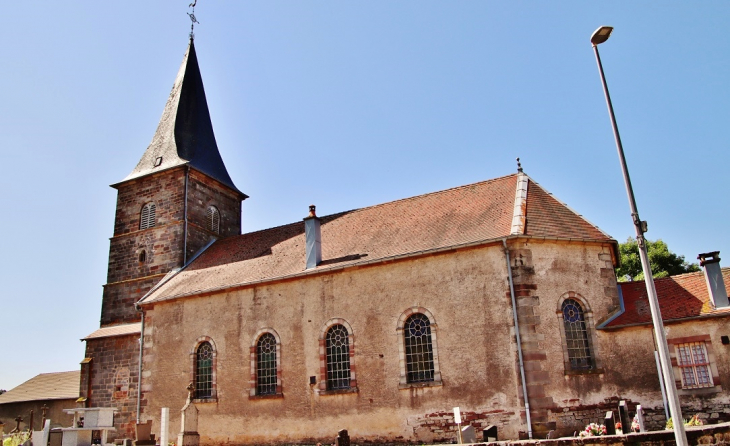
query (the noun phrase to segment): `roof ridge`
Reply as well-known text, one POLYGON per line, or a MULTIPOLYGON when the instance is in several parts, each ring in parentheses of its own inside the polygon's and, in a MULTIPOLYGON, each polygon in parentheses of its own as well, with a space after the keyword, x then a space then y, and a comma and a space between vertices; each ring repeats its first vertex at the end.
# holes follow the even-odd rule
MULTIPOLYGON (((494 182, 518 175, 516 174, 509 174, 503 176, 468 184, 422 194, 393 200, 382 203, 361 207, 326 215, 319 217, 321 219, 333 218, 347 213, 358 212, 400 202, 417 199, 418 198, 440 194, 460 189, 494 182)), ((241 234, 237 236, 229 237, 219 240, 222 241, 227 240, 246 235, 251 235, 298 224, 302 223, 298 221, 253 231, 241 234)))

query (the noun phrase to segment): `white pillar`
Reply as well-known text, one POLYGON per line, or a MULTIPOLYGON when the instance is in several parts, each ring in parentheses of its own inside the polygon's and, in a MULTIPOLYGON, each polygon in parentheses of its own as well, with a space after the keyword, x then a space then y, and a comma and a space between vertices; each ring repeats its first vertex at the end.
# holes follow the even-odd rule
POLYGON ((161 409, 160 434, 160 446, 167 446, 169 442, 168 437, 169 439, 169 408, 164 407, 161 409))

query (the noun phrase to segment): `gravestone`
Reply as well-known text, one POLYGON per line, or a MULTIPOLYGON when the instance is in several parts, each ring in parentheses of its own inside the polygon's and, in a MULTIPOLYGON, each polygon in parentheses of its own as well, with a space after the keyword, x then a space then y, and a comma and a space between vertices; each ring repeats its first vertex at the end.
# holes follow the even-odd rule
POLYGON ((497 426, 493 425, 491 425, 484 429, 483 430, 483 441, 486 442, 494 442, 498 441, 498 439, 497 426))
POLYGON ((629 417, 628 408, 625 400, 621 400, 619 404, 619 417, 621 424, 621 430, 623 434, 627 434, 631 432, 631 420, 629 417))
POLYGON ((49 419, 45 419, 43 425, 43 429, 40 431, 33 431, 31 439, 32 437, 33 446, 47 446, 49 441, 50 430, 50 426, 51 420, 49 419))
POLYGON ((646 432, 644 417, 643 409, 641 405, 637 405, 637 415, 639 426, 639 432, 646 432))
POLYGON ((476 440, 474 428, 470 425, 468 425, 461 428, 462 438, 462 442, 465 443, 469 444, 476 443, 476 440))
POLYGON ((191 381, 187 388, 188 392, 188 397, 185 405, 181 410, 181 430, 178 436, 178 441, 176 446, 199 446, 200 442, 200 437, 197 431, 198 423, 198 410, 193 402, 194 385, 191 381))
POLYGON ((338 435, 335 441, 335 446, 350 446, 350 438, 346 429, 341 429, 343 430, 338 431, 338 435))
POLYGON ((134 443, 135 446, 155 446, 155 441, 152 437, 151 432, 152 424, 152 420, 148 420, 147 422, 143 423, 136 423, 135 428, 136 437, 134 443))
POLYGON ((613 411, 608 411, 605 416, 604 421, 604 423, 603 423, 606 428, 606 435, 616 435, 616 430, 614 416, 613 411))

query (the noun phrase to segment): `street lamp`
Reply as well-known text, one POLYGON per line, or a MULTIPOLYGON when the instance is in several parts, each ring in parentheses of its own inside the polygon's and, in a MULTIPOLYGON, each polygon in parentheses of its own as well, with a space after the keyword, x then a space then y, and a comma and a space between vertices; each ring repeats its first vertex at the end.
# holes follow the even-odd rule
POLYGON ((661 370, 668 395, 670 412, 673 419, 675 437, 677 446, 687 446, 687 439, 671 364, 667 342, 655 287, 650 266, 644 234, 647 230, 647 224, 639 218, 637 207, 615 118, 614 112, 597 46, 609 39, 614 28, 608 26, 604 26, 597 29, 590 38, 594 50, 610 117, 630 207, 632 219, 634 224, 644 276, 661 365, 661 370))

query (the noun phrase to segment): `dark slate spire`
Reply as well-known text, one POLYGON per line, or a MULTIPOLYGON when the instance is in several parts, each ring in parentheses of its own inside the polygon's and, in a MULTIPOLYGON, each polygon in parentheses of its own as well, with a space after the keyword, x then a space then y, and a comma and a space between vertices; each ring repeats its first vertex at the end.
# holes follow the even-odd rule
POLYGON ((229 175, 218 150, 210 117, 193 40, 191 39, 157 129, 152 141, 136 167, 123 181, 129 180, 181 165, 189 165, 239 192, 233 183, 229 175))

